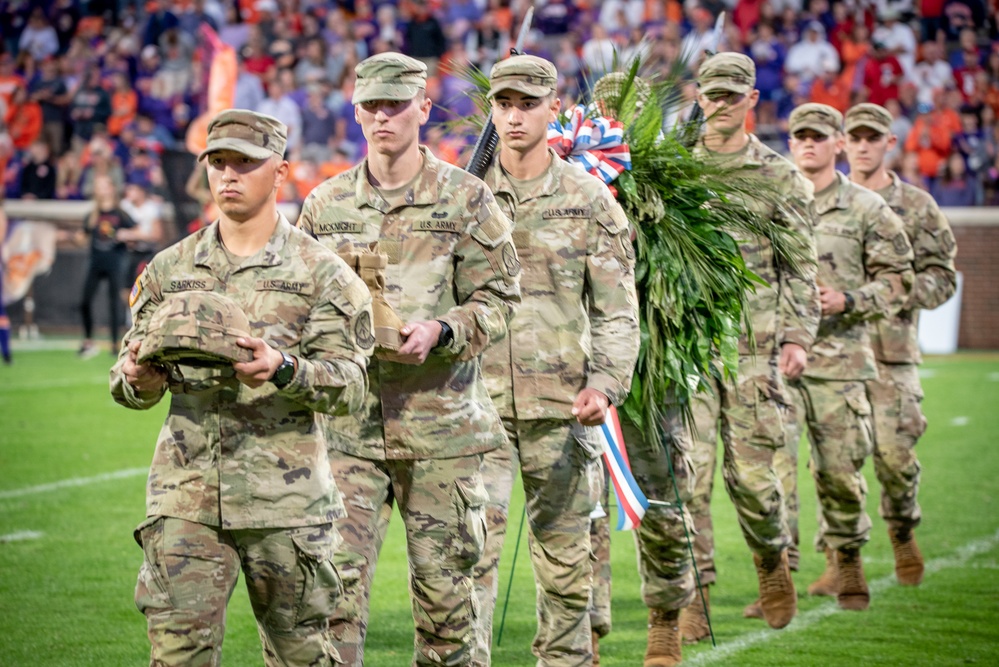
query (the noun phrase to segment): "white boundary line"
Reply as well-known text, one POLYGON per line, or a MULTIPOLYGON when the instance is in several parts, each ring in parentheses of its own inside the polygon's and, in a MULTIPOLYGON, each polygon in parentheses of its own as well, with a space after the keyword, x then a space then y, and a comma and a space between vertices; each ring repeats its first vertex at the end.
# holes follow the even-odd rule
POLYGON ((147 474, 149 469, 145 468, 130 468, 84 478, 71 478, 51 483, 0 492, 0 500, 12 499, 67 488, 85 486, 102 482, 133 477, 147 474))
POLYGON ((38 539, 44 536, 44 533, 36 531, 21 531, 4 535, 0 535, 0 544, 18 541, 22 541, 38 539))
MULTIPOLYGON (((766 630, 754 632, 732 641, 721 644, 716 648, 699 654, 689 659, 684 659, 683 664, 689 667, 713 664, 730 658, 747 648, 786 636, 788 633, 806 629, 825 618, 841 611, 835 602, 830 602, 797 616, 790 625, 780 631, 766 630)), ((949 555, 926 562, 925 573, 930 574, 951 568, 962 567, 973 557, 987 552, 999 545, 999 529, 993 535, 961 546, 949 555)), ((894 573, 874 581, 869 586, 872 595, 897 585, 894 573)))

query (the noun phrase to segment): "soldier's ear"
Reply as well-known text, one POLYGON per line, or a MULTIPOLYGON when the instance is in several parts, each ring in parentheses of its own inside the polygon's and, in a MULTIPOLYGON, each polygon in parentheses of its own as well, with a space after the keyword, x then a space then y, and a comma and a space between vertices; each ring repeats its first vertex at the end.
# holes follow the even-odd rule
POLYGON ((844 151, 845 147, 845 134, 842 132, 836 132, 834 137, 835 143, 835 151, 836 155, 840 155, 844 151))
POLYGON ((276 157, 273 158, 276 162, 274 174, 274 186, 275 190, 279 190, 287 179, 290 171, 290 166, 288 161, 276 157))

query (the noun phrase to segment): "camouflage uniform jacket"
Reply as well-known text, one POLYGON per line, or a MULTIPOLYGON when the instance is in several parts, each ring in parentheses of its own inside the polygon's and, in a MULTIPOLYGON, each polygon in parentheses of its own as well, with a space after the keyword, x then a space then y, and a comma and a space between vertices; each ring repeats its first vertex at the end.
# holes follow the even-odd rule
POLYGON ((523 419, 572 419, 572 405, 580 390, 591 387, 605 394, 613 404, 621 404, 630 392, 631 379, 639 349, 639 327, 634 272, 634 254, 627 217, 606 186, 580 168, 564 161, 549 148, 550 166, 531 191, 518 200, 518 194, 496 157, 484 177, 502 207, 514 225, 513 238, 523 269, 522 286, 523 302, 510 326, 509 338, 487 349, 482 366, 491 395, 502 416, 523 419))
POLYGON ((370 391, 363 410, 356 415, 332 420, 331 448, 371 460, 457 457, 490 450, 506 442, 502 426, 482 379, 478 356, 486 346, 506 335, 508 323, 520 299, 519 280, 520 265, 510 238, 510 225, 482 181, 437 159, 423 147, 424 166, 401 206, 391 207, 367 179, 367 160, 316 187, 304 202, 298 225, 331 249, 365 249, 371 241, 378 241, 380 251, 388 254, 385 299, 404 321, 441 319, 451 327, 455 339, 445 348, 434 350, 421 367, 373 358, 369 370, 370 391))
MULTIPOLYGON (((739 170, 742 177, 758 177, 768 188, 780 183, 783 207, 770 206, 764 199, 754 199, 747 203, 769 221, 798 233, 804 255, 809 259, 796 270, 777 258, 768 239, 754 236, 745 238, 735 233, 746 267, 766 282, 747 295, 756 354, 767 359, 775 349, 785 343, 795 343, 809 351, 817 333, 821 312, 816 278, 816 258, 812 183, 802 175, 794 164, 765 145, 751 133, 745 150, 731 154, 710 153, 700 142, 696 152, 723 166, 739 170)), ((739 341, 739 353, 744 356, 754 352, 748 337, 744 332, 739 341)))
POLYGON ((805 375, 816 379, 850 380, 877 379, 877 373, 868 324, 875 319, 892 316, 906 304, 913 282, 912 251, 901 221, 880 196, 867 189, 852 183, 838 171, 835 181, 823 191, 816 193, 816 232, 819 260, 818 283, 853 296, 854 306, 852 312, 823 316, 818 336, 811 350, 805 375))
POLYGON ((918 342, 918 318, 920 309, 934 309, 949 299, 956 290, 956 274, 954 264, 956 244, 948 222, 931 196, 915 186, 902 182, 894 172, 890 172, 892 184, 878 192, 904 223, 906 233, 913 248, 915 278, 910 298, 906 306, 894 316, 878 321, 872 335, 872 342, 877 360, 887 363, 920 363, 921 357, 918 342))
POLYGON ((124 379, 122 368, 129 342, 144 338, 151 315, 169 293, 202 290, 224 294, 244 310, 252 327, 249 333, 298 358, 297 373, 282 390, 269 382, 255 389, 239 383, 234 377, 210 379, 218 370, 180 366, 184 378, 174 377, 169 381, 170 407, 153 456, 147 487, 147 516, 164 515, 228 529, 291 527, 329 523, 344 512, 330 469, 321 413, 342 414, 360 409, 366 387, 364 370, 370 350, 359 346, 353 330, 371 318, 370 297, 364 284, 342 261, 281 217, 270 240, 262 250, 232 271, 218 236, 217 222, 156 255, 137 281, 132 298, 133 326, 124 338, 121 355, 110 373, 111 394, 118 403, 134 409, 148 409, 158 403, 165 392, 138 395, 124 379))

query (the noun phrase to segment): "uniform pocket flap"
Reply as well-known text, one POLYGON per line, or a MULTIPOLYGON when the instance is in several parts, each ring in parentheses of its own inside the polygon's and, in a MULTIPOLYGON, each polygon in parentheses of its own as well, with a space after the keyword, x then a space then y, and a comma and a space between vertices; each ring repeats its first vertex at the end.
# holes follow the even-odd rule
POLYGON ((848 393, 845 397, 846 402, 853 411, 858 415, 867 416, 872 414, 872 409, 869 401, 866 395, 861 391, 848 393))
POLYGON ((289 533, 293 542, 300 551, 318 561, 323 562, 332 560, 335 551, 342 541, 339 533, 332 524, 321 524, 323 525, 310 526, 294 529, 289 533))

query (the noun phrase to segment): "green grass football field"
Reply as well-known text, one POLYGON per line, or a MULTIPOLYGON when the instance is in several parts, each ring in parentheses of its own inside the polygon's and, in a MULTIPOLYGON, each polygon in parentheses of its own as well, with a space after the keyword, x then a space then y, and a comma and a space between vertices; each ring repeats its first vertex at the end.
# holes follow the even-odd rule
MULTIPOLYGON (((0 667, 146 665, 148 653, 144 618, 134 609, 132 594, 141 554, 130 533, 143 518, 145 473, 167 403, 147 412, 132 412, 113 403, 107 391, 108 353, 83 362, 69 350, 31 351, 15 348, 15 365, 0 368, 0 667)), ((883 522, 875 515, 879 490, 870 462, 866 467, 871 493, 868 504, 874 523, 871 543, 862 551, 873 597, 869 612, 840 612, 828 598, 799 597, 799 616, 785 631, 769 631, 761 621, 742 620, 741 609, 757 595, 753 567, 719 477, 714 497, 719 582, 712 590, 712 612, 717 649, 707 644, 684 648, 685 665, 999 665, 999 354, 962 354, 928 359, 922 370, 929 430, 918 446, 924 472, 920 497, 925 517, 917 535, 928 565, 925 581, 919 588, 900 588, 894 583, 891 549, 883 522)), ((372 667, 409 665, 412 641, 403 534, 396 515, 376 572, 366 663, 372 667)), ((644 651, 646 612, 641 602, 631 534, 613 533, 614 631, 601 643, 602 665, 639 666, 644 651)), ((493 652, 495 666, 533 666, 530 644, 534 633, 534 592, 527 549, 522 547, 516 564, 502 642, 493 652)), ((234 667, 262 664, 254 622, 241 584, 231 600, 222 664, 234 667)), ((504 558, 496 630, 511 567, 522 496, 516 491, 504 558)), ((814 486, 802 469, 802 540, 810 545, 815 526, 814 486)), ((800 595, 823 568, 822 557, 806 548, 796 582, 800 595)))

